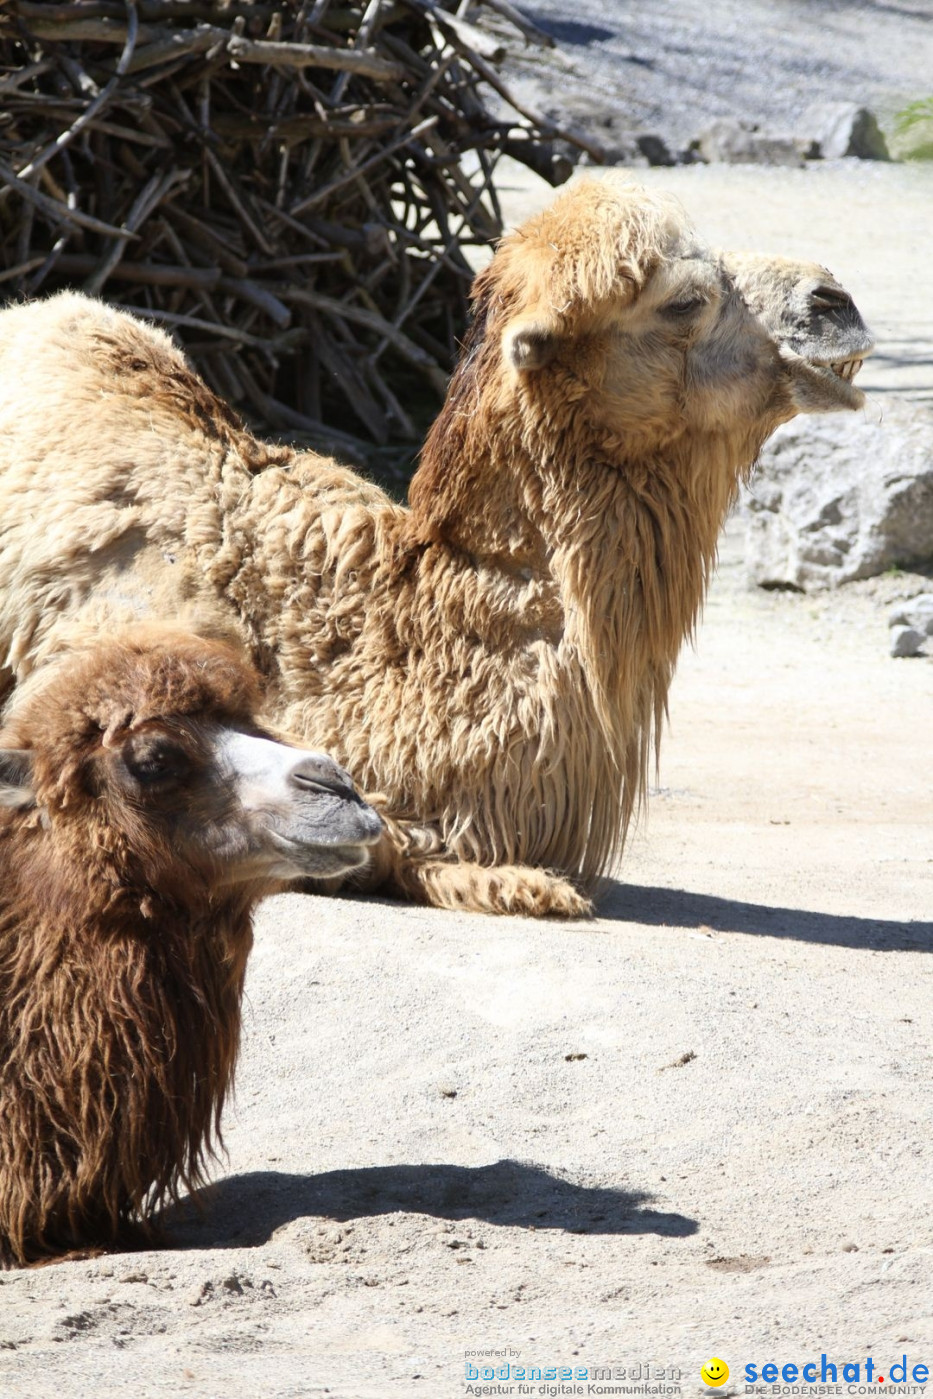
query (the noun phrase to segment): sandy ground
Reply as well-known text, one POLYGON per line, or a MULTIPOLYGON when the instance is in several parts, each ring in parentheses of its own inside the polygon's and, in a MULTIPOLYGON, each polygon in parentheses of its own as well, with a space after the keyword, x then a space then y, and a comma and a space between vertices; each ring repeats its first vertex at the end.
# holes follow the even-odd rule
MULTIPOLYGON (((701 1393, 700 1365, 717 1354, 733 1368, 724 1394, 742 1393, 744 1365, 817 1360, 933 1363, 933 1180, 929 1152, 932 1059, 933 845, 931 838, 933 662, 887 658, 885 607, 923 580, 892 577, 817 598, 746 590, 737 535, 728 536, 695 651, 685 652, 675 684, 658 791, 594 922, 565 925, 459 916, 377 902, 280 897, 262 908, 251 969, 238 1098, 225 1123, 228 1152, 204 1218, 176 1218, 174 1248, 0 1275, 0 1394, 5 1399, 281 1398, 327 1395, 340 1399, 449 1399, 466 1394, 466 1363, 677 1367, 682 1394, 701 1393)), ((642 173, 676 190, 712 238, 825 259, 854 293, 882 339, 869 411, 880 412, 892 389, 930 396, 933 295, 928 251, 930 196, 914 171, 853 166, 794 172, 691 169, 642 173)), ((509 195, 517 213, 541 195, 525 187, 509 195)))

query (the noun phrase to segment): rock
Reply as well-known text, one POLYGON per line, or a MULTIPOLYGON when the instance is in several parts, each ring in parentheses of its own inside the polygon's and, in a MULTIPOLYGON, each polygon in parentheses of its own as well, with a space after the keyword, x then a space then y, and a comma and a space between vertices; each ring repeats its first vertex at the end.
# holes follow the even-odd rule
POLYGON ((925 407, 891 399, 881 420, 847 414, 801 417, 781 427, 762 451, 759 466, 743 496, 742 510, 746 521, 746 563, 750 581, 759 586, 813 590, 875 575, 895 566, 910 566, 933 561, 933 414, 925 407))
MULTIPOLYGON (((608 99, 604 100, 586 95, 574 95, 559 106, 547 105, 544 113, 565 129, 575 129, 601 148, 605 164, 641 167, 648 165, 673 166, 678 163, 678 156, 672 152, 664 138, 655 132, 640 132, 633 129, 630 119, 620 113, 608 99)), ((589 163, 588 157, 580 155, 579 150, 558 142, 561 151, 567 155, 572 148, 574 160, 582 164, 589 163)))
POLYGON ((894 628, 891 633, 890 650, 891 656, 897 658, 915 657, 922 654, 922 648, 926 639, 923 633, 910 626, 900 626, 894 628))
POLYGON ((804 165, 804 152, 799 142, 792 135, 772 134, 760 130, 756 124, 732 118, 722 118, 712 123, 699 137, 693 146, 702 159, 708 162, 800 167, 804 165))
POLYGON ((874 115, 869 109, 850 102, 825 102, 811 105, 802 115, 798 128, 798 137, 811 145, 812 157, 830 159, 849 157, 887 161, 891 158, 885 140, 874 115))
MULTIPOLYGON (((648 163, 638 150, 634 136, 624 121, 605 102, 578 95, 561 106, 549 105, 545 107, 545 115, 565 130, 577 132, 599 147, 605 166, 621 165, 644 166, 648 163)), ((556 153, 576 164, 585 165, 593 163, 590 156, 568 142, 558 139, 553 143, 556 153)))
POLYGON ((898 604, 889 616, 889 627, 901 625, 915 629, 925 636, 933 636, 933 593, 924 593, 898 604))
POLYGON ((926 644, 933 636, 933 593, 924 593, 898 604, 889 616, 890 638, 890 654, 895 657, 910 657, 926 655, 926 644))
MULTIPOLYGON (((631 132, 614 130, 607 128, 594 133, 603 150, 605 165, 611 167, 645 167, 650 163, 639 149, 634 136, 631 132)), ((580 163, 589 163, 585 159, 580 163)))
POLYGON ((672 154, 663 138, 653 133, 644 133, 635 136, 635 143, 638 150, 645 158, 651 166, 669 167, 678 164, 677 157, 672 154))

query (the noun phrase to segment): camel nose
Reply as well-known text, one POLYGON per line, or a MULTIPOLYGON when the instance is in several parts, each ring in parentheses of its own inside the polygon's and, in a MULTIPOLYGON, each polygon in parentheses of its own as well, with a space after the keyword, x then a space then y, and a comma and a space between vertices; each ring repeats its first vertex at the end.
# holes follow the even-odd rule
POLYGON ((327 755, 318 753, 311 753, 302 758, 289 772, 288 779, 291 784, 303 791, 331 792, 346 796, 357 797, 356 789, 348 773, 340 767, 327 755))
POLYGON ((322 753, 307 753, 288 771, 288 781, 292 788, 307 796, 315 793, 329 795, 337 800, 340 810, 341 834, 333 837, 335 841, 363 845, 373 844, 381 838, 384 828, 383 823, 377 812, 364 801, 357 791, 350 775, 327 755, 322 753))

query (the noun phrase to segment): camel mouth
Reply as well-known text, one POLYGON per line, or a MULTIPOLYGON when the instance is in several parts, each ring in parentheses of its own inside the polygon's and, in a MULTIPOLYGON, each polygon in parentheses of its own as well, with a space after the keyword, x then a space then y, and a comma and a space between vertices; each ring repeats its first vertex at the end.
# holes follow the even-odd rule
POLYGON ((370 862, 372 842, 356 844, 343 844, 317 848, 313 859, 302 862, 300 857, 294 861, 310 873, 323 867, 337 873, 348 873, 366 866, 370 862))
POLYGON ((865 393, 853 382, 864 364, 865 350, 858 354, 832 361, 811 361, 810 366, 823 380, 831 383, 836 391, 840 405, 850 409, 857 409, 865 403, 865 393))
POLYGON ((793 396, 797 411, 809 412, 854 411, 864 406, 865 394, 854 382, 872 346, 859 345, 856 351, 850 355, 830 360, 813 356, 787 346, 782 347, 781 353, 788 365, 793 382, 793 396))
POLYGON ((849 359, 831 362, 826 365, 819 364, 815 367, 827 367, 839 378, 851 383, 862 367, 864 362, 864 357, 853 357, 849 359))
POLYGON ((275 875, 290 878, 348 873, 366 866, 370 861, 372 847, 382 836, 381 822, 379 832, 361 832, 349 841, 312 843, 292 839, 277 831, 268 832, 270 843, 277 855, 275 875))

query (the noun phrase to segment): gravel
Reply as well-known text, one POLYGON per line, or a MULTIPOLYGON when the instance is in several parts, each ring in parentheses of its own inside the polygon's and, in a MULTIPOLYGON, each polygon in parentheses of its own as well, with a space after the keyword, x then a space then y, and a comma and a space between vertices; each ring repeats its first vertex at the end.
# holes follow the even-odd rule
POLYGON ((526 11, 555 38, 575 66, 574 76, 542 77, 539 64, 521 66, 550 107, 573 112, 575 105, 602 104, 636 129, 656 132, 677 147, 684 147, 716 117, 741 117, 778 132, 791 132, 805 108, 819 101, 854 101, 872 108, 884 126, 906 102, 928 95, 933 87, 930 58, 933 41, 933 5, 927 0, 902 5, 881 0, 683 0, 576 0, 569 19, 566 0, 540 0, 526 11))

